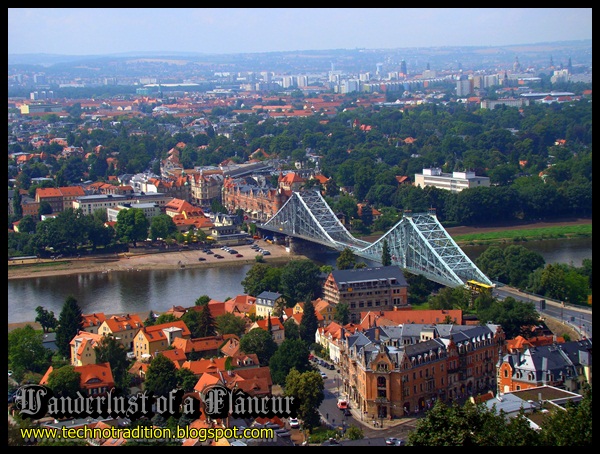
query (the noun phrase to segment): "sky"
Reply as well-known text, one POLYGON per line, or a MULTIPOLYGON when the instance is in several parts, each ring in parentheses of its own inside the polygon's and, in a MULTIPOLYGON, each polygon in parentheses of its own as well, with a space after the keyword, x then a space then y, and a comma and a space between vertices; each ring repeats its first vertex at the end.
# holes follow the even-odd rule
POLYGON ((221 54, 365 48, 370 49, 458 46, 503 46, 519 44, 592 39, 592 8, 8 8, 8 54, 104 55, 135 52, 188 52, 208 54, 221 54))

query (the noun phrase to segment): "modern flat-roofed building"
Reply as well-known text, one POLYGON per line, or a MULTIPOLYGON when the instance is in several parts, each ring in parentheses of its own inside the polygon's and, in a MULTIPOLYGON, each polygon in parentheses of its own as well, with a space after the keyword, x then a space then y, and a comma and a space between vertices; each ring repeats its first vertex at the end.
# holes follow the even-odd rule
POLYGON ((445 189, 454 192, 459 192, 464 189, 483 186, 490 187, 490 177, 478 176, 472 171, 456 171, 451 173, 443 173, 441 168, 424 168, 422 174, 415 174, 415 185, 422 188, 429 186, 433 186, 441 189, 445 189))

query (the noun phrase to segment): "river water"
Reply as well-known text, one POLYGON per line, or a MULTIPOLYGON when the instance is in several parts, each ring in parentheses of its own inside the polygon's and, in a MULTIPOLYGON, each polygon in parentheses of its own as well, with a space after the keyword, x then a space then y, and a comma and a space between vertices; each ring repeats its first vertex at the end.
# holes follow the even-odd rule
MULTIPOLYGON (((41 277, 8 280, 8 324, 35 320, 36 315, 35 308, 41 306, 50 311, 58 318, 67 297, 71 295, 76 298, 84 314, 99 312, 107 314, 148 312, 152 311, 160 313, 174 306, 190 307, 200 296, 207 295, 213 299, 220 301, 244 293, 241 282, 252 265, 234 265, 226 267, 190 269, 123 271, 112 271, 108 273, 86 273, 67 276, 41 277)), ((582 239, 534 241, 519 243, 541 254, 548 263, 563 263, 581 266, 583 259, 592 258, 592 238, 582 239)), ((334 265, 339 252, 331 251, 311 258, 321 264, 334 265)), ((467 246, 462 249, 473 261, 485 250, 487 246, 467 246)))

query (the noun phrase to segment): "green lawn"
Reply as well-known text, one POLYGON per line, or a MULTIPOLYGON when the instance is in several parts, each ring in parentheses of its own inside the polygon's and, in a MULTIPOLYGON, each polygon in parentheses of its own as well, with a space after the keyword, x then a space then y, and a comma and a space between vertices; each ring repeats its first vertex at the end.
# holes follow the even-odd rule
POLYGON ((538 240, 567 238, 584 237, 592 237, 592 224, 584 224, 582 225, 566 226, 526 229, 504 230, 495 232, 472 234, 457 235, 452 238, 459 244, 466 245, 497 243, 501 243, 509 241, 515 242, 519 241, 538 240))

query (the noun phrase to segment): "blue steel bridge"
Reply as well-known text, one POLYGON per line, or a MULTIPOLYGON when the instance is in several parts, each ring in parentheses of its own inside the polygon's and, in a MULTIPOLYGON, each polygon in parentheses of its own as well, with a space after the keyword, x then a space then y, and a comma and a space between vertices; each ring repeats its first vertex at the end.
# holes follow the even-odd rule
POLYGON ((489 285, 493 285, 489 278, 483 274, 454 241, 439 222, 433 209, 423 213, 405 212, 401 220, 379 239, 372 243, 355 238, 349 233, 324 200, 319 191, 313 190, 305 190, 298 192, 294 192, 292 196, 272 218, 257 227, 277 234, 297 238, 320 244, 339 251, 349 248, 355 255, 378 263, 382 262, 383 243, 386 239, 393 264, 414 274, 422 275, 432 281, 451 287, 463 286, 470 280, 489 285))

